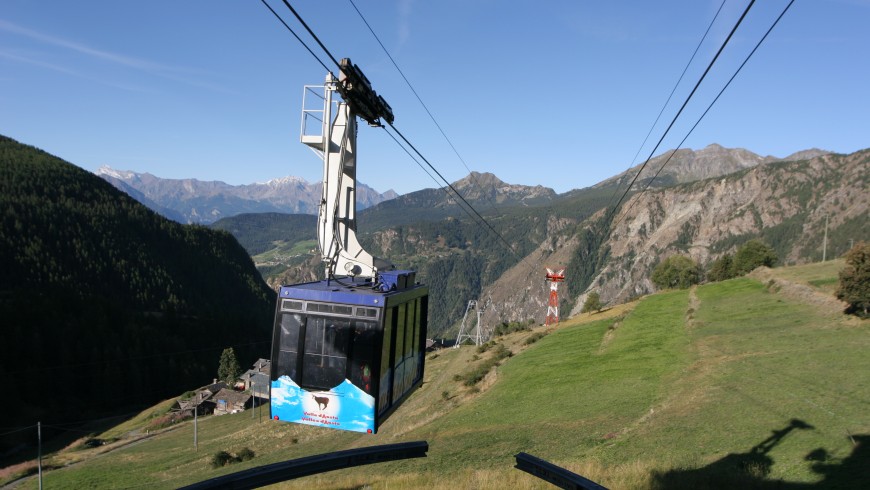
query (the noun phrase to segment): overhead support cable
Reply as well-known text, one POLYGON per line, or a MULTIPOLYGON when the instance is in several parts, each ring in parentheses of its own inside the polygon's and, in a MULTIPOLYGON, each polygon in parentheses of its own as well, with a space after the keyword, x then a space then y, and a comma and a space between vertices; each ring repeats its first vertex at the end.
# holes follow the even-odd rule
POLYGON ((288 0, 282 0, 285 5, 290 10, 311 36, 318 44, 321 48, 333 62, 338 68, 340 65, 339 61, 337 60, 320 40, 316 34, 312 30, 295 9, 291 5, 288 0))
MULTIPOLYGON (((678 149, 682 147, 686 140, 693 132, 724 92, 772 31, 795 1, 791 0, 752 50, 737 69, 699 118, 681 141, 673 153, 671 153, 637 196, 639 196, 645 192, 669 162, 678 149)), ((626 209, 614 226, 618 226, 628 213, 638 199, 630 200, 626 209)))
POLYGON ((401 76, 446 141, 470 175, 473 183, 474 183, 493 209, 495 209, 495 205, 490 198, 484 191, 477 178, 444 130, 423 100, 399 66, 362 13, 356 5, 353 0, 349 0, 350 3, 368 29, 401 76))
MULTIPOLYGON (((710 32, 727 0, 723 0, 695 49, 668 97, 650 128, 648 132, 633 158, 626 172, 633 167, 638 156, 647 142, 676 91, 696 56, 700 48, 710 32)), ((605 209, 609 208, 613 200, 619 189, 619 185, 617 183, 605 209)))
POLYGON ((693 96, 727 45, 755 2, 755 0, 751 0, 709 64, 700 78, 684 102, 639 170, 627 187, 615 206, 609 211, 605 223, 605 232, 608 232, 616 211, 648 164, 651 159, 693 96))
MULTIPOLYGON (((385 120, 392 129, 404 142, 410 148, 424 161, 429 168, 436 173, 446 185, 459 199, 468 209, 464 208, 457 200, 457 203, 461 209, 465 212, 475 221, 481 223, 491 232, 496 236, 501 243, 505 245, 512 255, 513 254, 521 263, 526 260, 515 251, 513 246, 497 231, 493 227, 462 195, 417 149, 393 124, 392 117, 384 117, 385 120)), ((318 37, 287 0, 282 0, 285 5, 305 28, 310 35, 318 44, 321 48, 339 68, 343 74, 348 74, 344 71, 345 66, 337 60, 320 40, 318 37)), ((268 5, 265 0, 261 0, 269 9, 302 44, 307 47, 303 41, 289 27, 268 5)), ((308 49, 309 53, 317 59, 324 68, 331 72, 328 68, 311 49, 308 49)), ((378 121, 368 120, 369 124, 382 127, 386 130, 386 128, 378 121)), ((358 72, 358 67, 351 65, 349 62, 345 64, 353 68, 354 72, 358 72)), ((412 159, 419 165, 421 164, 412 155, 412 159)), ((403 148, 410 156, 410 152, 400 144, 399 146, 403 148)), ((357 83, 357 85, 367 85, 364 83, 357 83)), ((386 105, 382 98, 379 100, 386 105)), ((399 144, 398 140, 392 138, 399 144)), ((433 176, 426 171, 426 172, 431 177, 433 176)), ((412 91, 416 93, 412 86, 412 91)), ((342 93, 343 97, 346 94, 342 93)))
POLYGON ((517 257, 521 261, 525 260, 514 249, 512 245, 499 233, 495 230, 487 220, 482 216, 479 213, 443 176, 419 151, 393 124, 389 124, 392 129, 433 171, 437 174, 465 205, 471 210, 480 222, 481 222, 507 247, 509 251, 517 257))
POLYGON ((401 149, 405 151, 408 156, 425 172, 436 185, 439 188, 443 190, 449 198, 449 192, 441 184, 419 161, 407 148, 403 145, 399 141, 393 134, 386 130, 386 128, 382 126, 386 133, 401 149))
POLYGON ((263 4, 285 27, 308 51, 320 64, 326 71, 332 73, 330 69, 312 50, 296 33, 272 8, 265 0, 260 0, 263 4))

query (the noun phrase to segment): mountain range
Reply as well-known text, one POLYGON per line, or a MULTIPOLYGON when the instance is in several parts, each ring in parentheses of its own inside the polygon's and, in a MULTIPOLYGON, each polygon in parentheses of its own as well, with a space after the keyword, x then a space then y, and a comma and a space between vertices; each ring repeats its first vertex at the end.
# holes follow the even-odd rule
MULTIPOLYGON (((168 179, 133 171, 119 171, 103 165, 96 174, 163 216, 179 222, 207 224, 239 214, 272 212, 296 214, 316 214, 321 194, 321 183, 310 183, 301 178, 289 176, 247 185, 232 185, 217 181, 202 181, 195 179, 168 179)), ((818 149, 803 150, 783 158, 759 155, 744 149, 729 149, 716 144, 712 144, 700 150, 682 149, 668 151, 651 159, 636 180, 633 190, 639 190, 652 180, 652 189, 724 175, 766 163, 807 159, 829 153, 818 149)), ((392 200, 377 211, 379 224, 388 225, 387 218, 394 224, 407 219, 420 219, 418 215, 408 215, 402 211, 410 207, 426 213, 428 218, 443 217, 463 203, 448 189, 426 189, 400 196, 391 190, 381 193, 364 184, 358 184, 357 204, 359 211, 392 200)), ((468 176, 451 184, 467 202, 480 204, 485 208, 519 205, 534 206, 551 202, 560 198, 555 191, 547 187, 507 184, 491 173, 471 172, 468 176)), ((624 187, 635 178, 642 165, 638 165, 593 186, 599 188, 624 187)), ((578 191, 569 191, 560 197, 566 197, 578 191)))
POLYGON ((741 148, 730 149, 714 143, 698 151, 687 149, 670 150, 660 155, 650 158, 645 167, 641 164, 632 167, 622 173, 603 181, 595 186, 617 185, 624 187, 637 176, 634 189, 640 189, 652 180, 650 188, 660 188, 675 184, 696 181, 728 174, 754 167, 761 164, 783 161, 805 160, 826 154, 831 152, 814 148, 797 152, 783 158, 772 156, 762 156, 741 148), (652 179, 660 171, 658 176, 652 179))
MULTIPOLYGON (((704 267, 752 238, 759 238, 773 246, 783 264, 821 260, 826 214, 828 218, 827 257, 843 254, 852 242, 868 240, 867 151, 842 156, 815 149, 795 153, 786 158, 762 157, 746 150, 711 145, 703 149, 671 151, 652 159, 648 167, 658 170, 671 153, 675 153, 646 193, 638 182, 619 208, 612 208, 629 182, 630 171, 590 187, 559 194, 545 187, 508 184, 489 173, 473 173, 451 185, 487 220, 486 224, 462 209, 464 205, 449 188, 420 190, 374 205, 358 215, 362 243, 367 249, 402 266, 418 270, 418 277, 439 293, 431 298, 430 331, 435 335, 446 335, 455 328, 471 298, 490 304, 483 319, 491 325, 507 321, 542 321, 547 309, 548 287, 543 278, 545 267, 565 268, 568 279, 560 291, 562 314, 576 312, 590 290, 597 290, 605 303, 621 302, 655 290, 649 279, 653 268, 669 254, 686 254, 704 267)), ((310 280, 322 273, 318 257, 314 253, 285 262, 284 270, 273 261, 260 269, 271 286, 310 280)), ((224 222, 224 229, 240 229, 239 222, 254 219, 252 215, 241 215, 224 222)), ((275 234, 271 240, 313 240, 313 231, 294 236, 275 234)), ((248 248, 245 232, 235 236, 248 248)))
MULTIPOLYGON (((316 214, 321 195, 322 183, 310 183, 301 178, 291 176, 273 179, 267 182, 242 185, 232 185, 217 181, 202 181, 195 179, 171 179, 161 178, 148 173, 115 170, 106 165, 97 170, 96 174, 155 211, 178 222, 187 223, 209 224, 221 218, 244 213, 277 212, 299 214, 316 214)), ((398 196, 392 189, 382 194, 360 182, 357 189, 357 207, 362 209, 398 196)))
MULTIPOLYGON (((544 320, 548 290, 542 275, 545 267, 565 267, 568 279, 560 292, 563 315, 577 310, 588 292, 596 289, 605 303, 620 302, 655 290, 649 279, 653 267, 670 254, 686 254, 704 266, 755 237, 773 245, 783 264, 821 259, 825 214, 828 218, 826 247, 829 257, 844 253, 852 241, 870 239, 867 223, 867 151, 843 156, 812 148, 780 159, 713 144, 703 149, 670 151, 651 159, 646 170, 660 173, 645 193, 647 179, 639 177, 625 201, 614 207, 632 175, 630 170, 596 185, 559 194, 546 187, 506 183, 491 173, 474 172, 452 184, 452 188, 425 189, 389 199, 390 193, 378 194, 358 216, 360 239, 365 249, 404 268, 412 268, 434 293, 430 302, 430 334, 443 337, 456 328, 469 299, 489 302, 486 322, 544 320), (466 203, 473 205, 478 216, 464 208, 466 203)), ((315 279, 324 273, 314 245, 314 228, 307 232, 320 195, 319 186, 292 177, 246 186, 230 186, 220 182, 162 179, 149 175, 103 168, 100 175, 145 204, 179 221, 204 223, 218 218, 213 227, 230 231, 252 257, 270 287, 315 279), (299 210, 310 217, 295 218, 285 210, 299 210)))

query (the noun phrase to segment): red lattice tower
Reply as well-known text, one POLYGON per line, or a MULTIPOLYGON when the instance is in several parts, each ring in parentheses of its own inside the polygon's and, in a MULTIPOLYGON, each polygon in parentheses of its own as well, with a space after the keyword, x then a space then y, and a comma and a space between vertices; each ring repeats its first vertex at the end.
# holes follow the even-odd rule
POLYGON ((565 268, 555 271, 549 268, 547 268, 546 280, 550 283, 550 289, 547 313, 545 324, 548 326, 559 322, 559 318, 558 307, 559 303, 558 296, 558 284, 566 279, 564 275, 565 268))

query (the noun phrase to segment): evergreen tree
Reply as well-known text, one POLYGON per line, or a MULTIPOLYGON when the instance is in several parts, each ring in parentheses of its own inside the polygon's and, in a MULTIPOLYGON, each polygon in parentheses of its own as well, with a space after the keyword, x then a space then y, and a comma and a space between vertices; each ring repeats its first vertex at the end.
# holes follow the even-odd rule
POLYGON ((846 265, 839 275, 840 284, 836 294, 837 298, 849 303, 846 313, 851 313, 863 318, 870 318, 870 244, 859 242, 845 255, 846 265))
POLYGON ((593 311, 600 312, 604 305, 601 303, 599 294, 597 291, 593 291, 588 294, 580 313, 584 313, 593 311))
POLYGON ((742 275, 750 272, 756 268, 762 266, 772 267, 778 260, 776 253, 772 248, 760 240, 755 239, 747 242, 737 251, 734 260, 735 275, 742 275))
POLYGON ((660 289, 676 288, 681 289, 687 288, 694 284, 698 284, 701 280, 702 276, 701 269, 698 263, 686 256, 680 255, 673 255, 666 259, 656 267, 651 278, 654 284, 660 289))
POLYGON ((707 274, 707 279, 714 282, 726 280, 735 277, 734 262, 733 257, 729 254, 725 254, 711 264, 707 274))
POLYGON ((228 382, 226 383, 232 385, 241 373, 241 369, 236 357, 235 350, 231 347, 223 350, 220 359, 217 375, 218 379, 228 382))

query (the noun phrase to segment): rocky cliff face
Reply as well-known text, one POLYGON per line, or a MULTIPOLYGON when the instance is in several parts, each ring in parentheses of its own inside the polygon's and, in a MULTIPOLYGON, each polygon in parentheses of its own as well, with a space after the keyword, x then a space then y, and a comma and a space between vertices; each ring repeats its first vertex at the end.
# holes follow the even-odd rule
MULTIPOLYGON (((868 222, 870 149, 846 156, 829 154, 806 160, 765 165, 726 176, 644 193, 628 201, 617 214, 607 246, 611 255, 606 265, 596 276, 590 287, 598 290, 604 302, 619 302, 655 290, 649 279, 652 268, 671 254, 685 254, 704 265, 726 253, 733 253, 738 246, 751 238, 760 237, 777 250, 781 263, 803 262, 820 259, 826 216, 828 220, 828 236, 851 234, 854 240, 865 239, 870 232, 868 222)), ((586 294, 578 297, 573 312, 578 312, 586 294)), ((846 240, 841 238, 837 248, 843 253, 846 240)), ((835 249, 829 242, 828 252, 832 257, 835 249)))
MULTIPOLYGON (((603 210, 581 223, 568 219, 550 219, 547 239, 532 253, 483 290, 480 296, 491 303, 482 320, 490 327, 504 321, 545 320, 549 288, 544 279, 544 267, 559 268, 570 264, 573 257, 604 258, 581 295, 569 297, 567 283, 560 285, 560 296, 572 311, 561 311, 562 318, 579 313, 588 291, 597 290, 605 303, 619 303, 656 290, 649 278, 654 267, 670 254, 684 254, 705 265, 727 253, 734 253, 736 248, 750 239, 759 237, 777 250, 781 263, 800 263, 821 259, 826 215, 828 219, 827 258, 842 254, 852 241, 870 239, 870 194, 866 191, 870 186, 870 149, 850 155, 820 154, 812 150, 799 155, 816 155, 806 160, 771 162, 723 176, 646 192, 628 200, 616 214, 610 236, 595 250, 589 250, 596 225, 604 220, 603 210)), ((578 270, 566 270, 567 281, 577 280, 578 270)))

